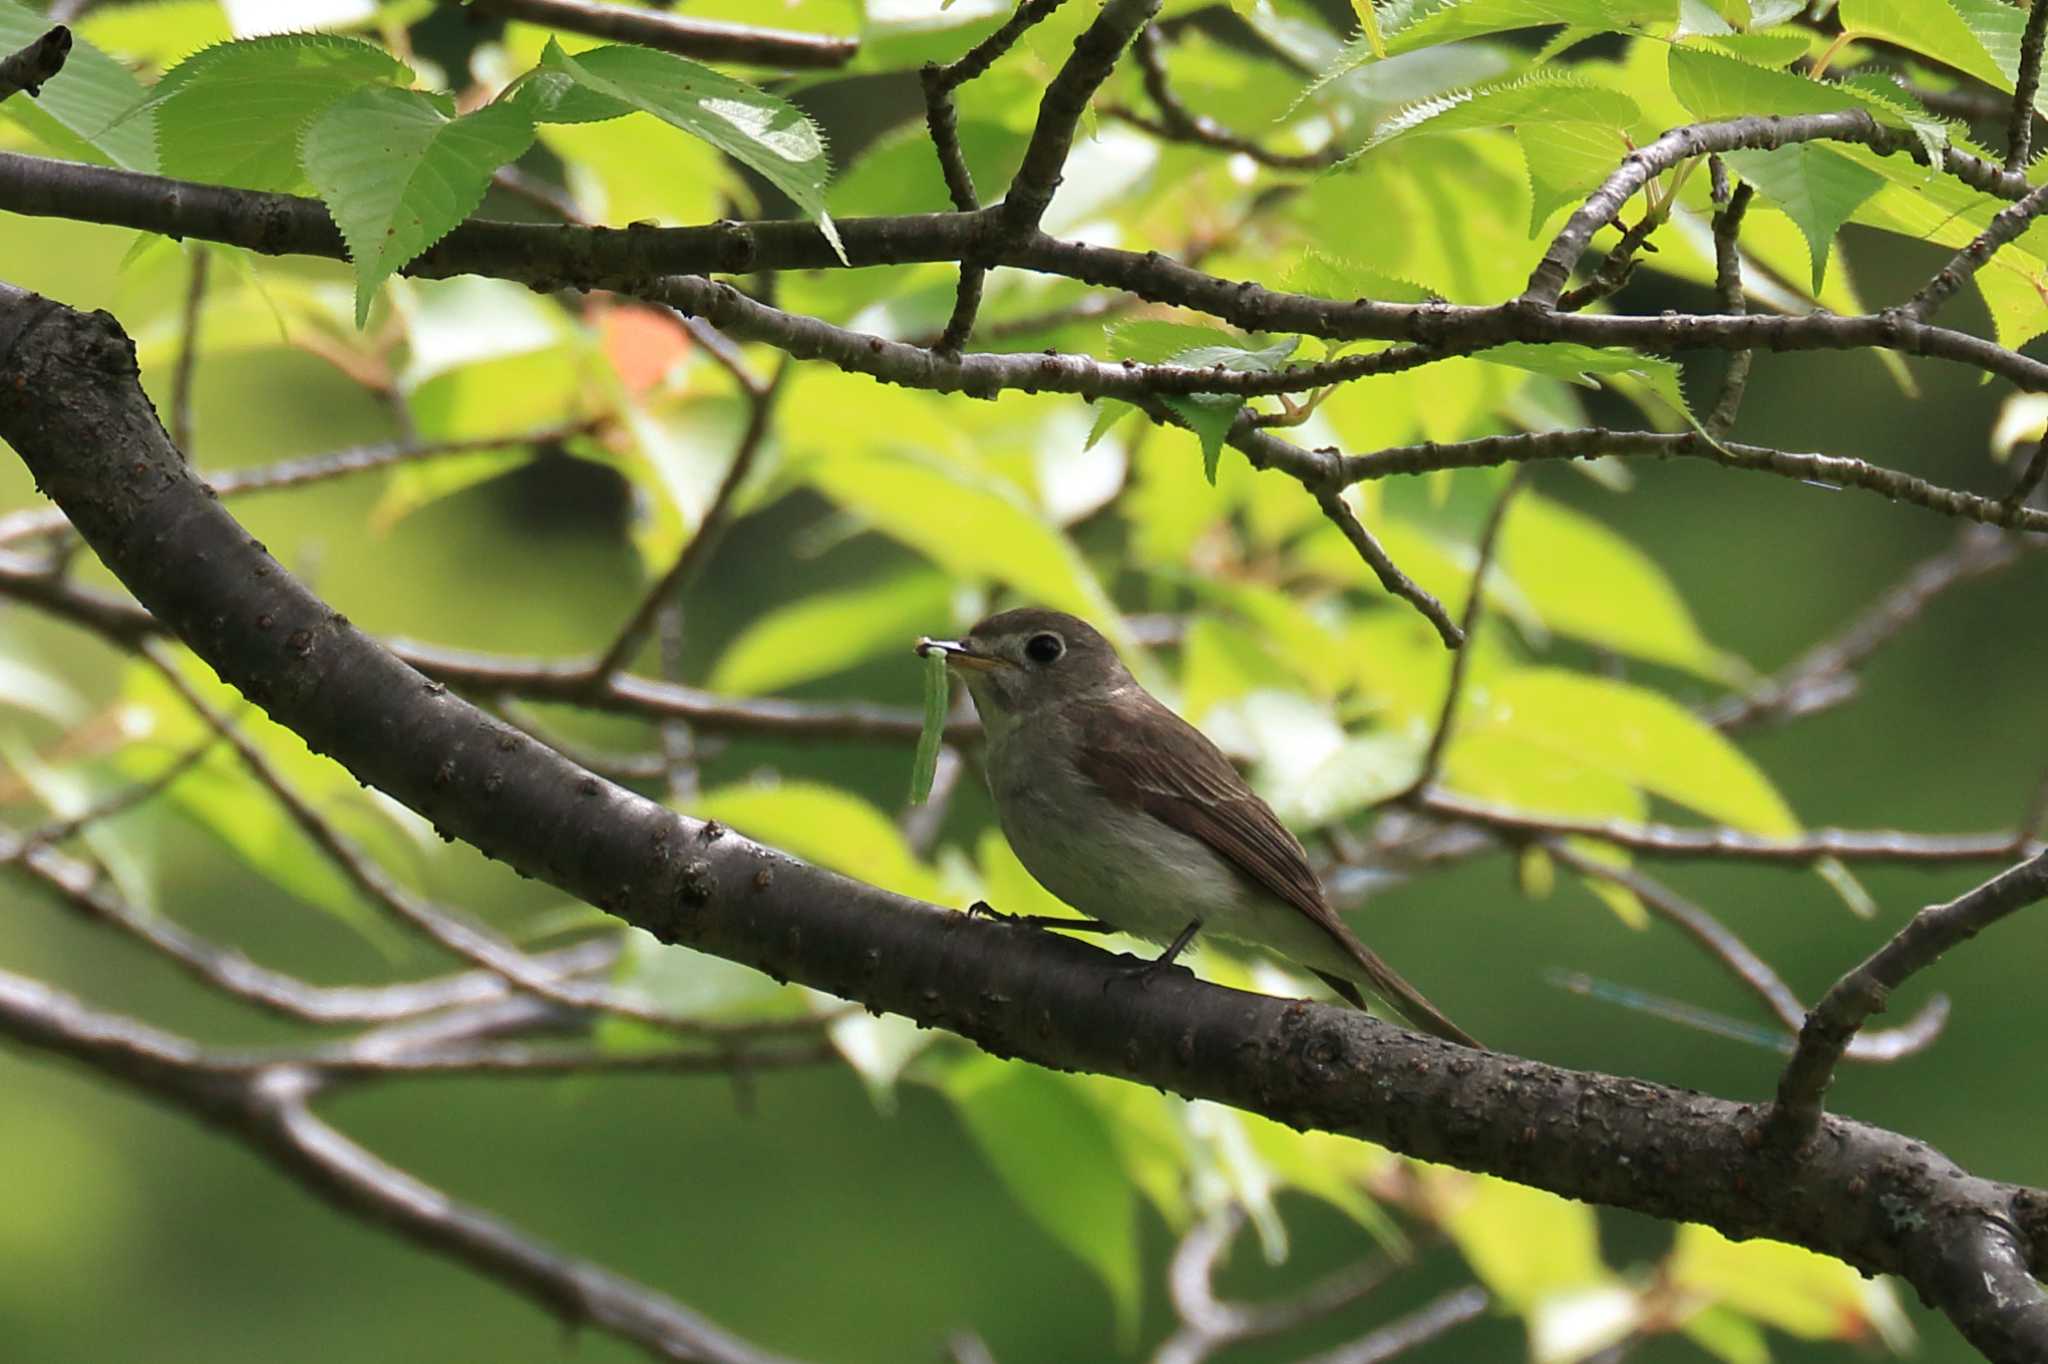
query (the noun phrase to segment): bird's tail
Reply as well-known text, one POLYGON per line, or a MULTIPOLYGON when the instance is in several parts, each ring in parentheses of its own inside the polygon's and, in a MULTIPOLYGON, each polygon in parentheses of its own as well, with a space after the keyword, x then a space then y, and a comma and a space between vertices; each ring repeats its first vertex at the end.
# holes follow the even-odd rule
MULTIPOLYGON (((1483 1045, 1455 1024, 1374 952, 1347 933, 1345 946, 1357 965, 1357 973, 1374 993, 1414 1026, 1439 1038, 1482 1051, 1483 1045)), ((1318 972, 1353 1004, 1363 1007, 1363 1003, 1349 980, 1318 972)))

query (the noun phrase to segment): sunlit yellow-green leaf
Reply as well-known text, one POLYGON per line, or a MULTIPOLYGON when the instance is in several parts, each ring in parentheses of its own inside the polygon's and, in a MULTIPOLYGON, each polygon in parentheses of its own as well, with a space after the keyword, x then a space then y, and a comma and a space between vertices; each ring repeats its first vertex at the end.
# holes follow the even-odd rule
POLYGON ((1432 1172, 1442 1201, 1441 1225, 1481 1280, 1504 1304, 1525 1311, 1546 1295, 1607 1285, 1613 1278, 1600 1253, 1598 1230, 1591 1207, 1541 1190, 1491 1177, 1432 1172))
POLYGON ((829 675, 869 659, 899 652, 906 655, 918 635, 944 633, 950 616, 951 586, 941 574, 914 568, 853 587, 810 594, 759 615, 724 649, 705 682, 712 691, 746 696, 775 691, 803 681, 829 675))
POLYGON ((1037 513, 1015 487, 978 473, 967 466, 917 451, 872 447, 843 453, 815 453, 803 459, 796 472, 833 501, 917 550, 953 575, 1005 583, 1036 602, 1082 616, 1102 630, 1128 657, 1135 652, 1115 607, 1073 545, 1037 513))
POLYGON ((942 891, 932 871, 916 857, 893 822, 873 805, 842 789, 798 780, 725 786, 705 791, 689 804, 690 812, 702 818, 720 821, 760 841, 901 894, 929 900, 938 898, 942 891))
POLYGON ((1522 493, 1508 513, 1497 549, 1497 563, 1517 584, 1546 627, 1562 634, 1650 661, 1684 669, 1725 685, 1738 685, 1751 671, 1740 659, 1710 644, 1666 574, 1649 555, 1603 524, 1564 505, 1532 493, 1522 493))
POLYGON ((1771 782, 1734 744, 1687 709, 1660 694, 1622 682, 1549 668, 1530 668, 1507 674, 1491 684, 1467 716, 1471 735, 1482 731, 1536 748, 1694 810, 1710 818, 1756 834, 1785 837, 1797 834, 1798 822, 1771 782))
POLYGON ((1681 1227, 1664 1271, 1675 1288, 1703 1295, 1788 1334, 1811 1339, 1858 1338, 1874 1332, 1898 1349, 1910 1344, 1913 1334, 1886 1280, 1866 1278, 1842 1262, 1799 1247, 1764 1239, 1734 1242, 1711 1228, 1691 1223, 1681 1227))

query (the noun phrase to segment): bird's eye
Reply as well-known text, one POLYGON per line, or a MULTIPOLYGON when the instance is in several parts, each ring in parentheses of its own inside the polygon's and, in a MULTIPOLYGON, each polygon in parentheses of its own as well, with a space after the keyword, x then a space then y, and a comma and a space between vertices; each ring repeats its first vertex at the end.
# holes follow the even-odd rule
POLYGON ((1042 664, 1049 664, 1059 659, 1065 651, 1065 646, 1058 635, 1048 632, 1033 635, 1025 644, 1025 653, 1032 661, 1042 664))

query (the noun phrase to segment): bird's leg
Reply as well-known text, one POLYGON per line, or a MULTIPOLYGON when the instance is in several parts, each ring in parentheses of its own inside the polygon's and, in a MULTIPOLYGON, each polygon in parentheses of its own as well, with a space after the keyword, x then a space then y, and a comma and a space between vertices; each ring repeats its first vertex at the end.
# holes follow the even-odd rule
POLYGON ((1023 927, 1094 932, 1118 932, 1115 926, 1099 919, 1043 915, 1015 915, 996 910, 985 901, 977 900, 964 911, 970 917, 981 917, 1023 927))
POLYGON ((1180 931, 1159 957, 1136 966, 1124 968, 1120 973, 1123 977, 1136 980, 1141 986, 1157 975, 1171 968, 1179 956, 1186 950, 1202 927, 1201 920, 1192 920, 1180 931))

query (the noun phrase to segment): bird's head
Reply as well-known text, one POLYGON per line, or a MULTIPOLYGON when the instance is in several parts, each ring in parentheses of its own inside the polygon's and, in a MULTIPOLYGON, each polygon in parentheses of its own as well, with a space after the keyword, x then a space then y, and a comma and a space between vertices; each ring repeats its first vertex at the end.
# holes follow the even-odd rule
POLYGON ((1109 642, 1089 624, 1075 616, 1043 608, 1020 608, 988 616, 960 640, 921 640, 918 652, 942 651, 950 668, 963 677, 986 729, 1005 729, 1032 713, 1081 701, 1099 700, 1135 683, 1109 642))

